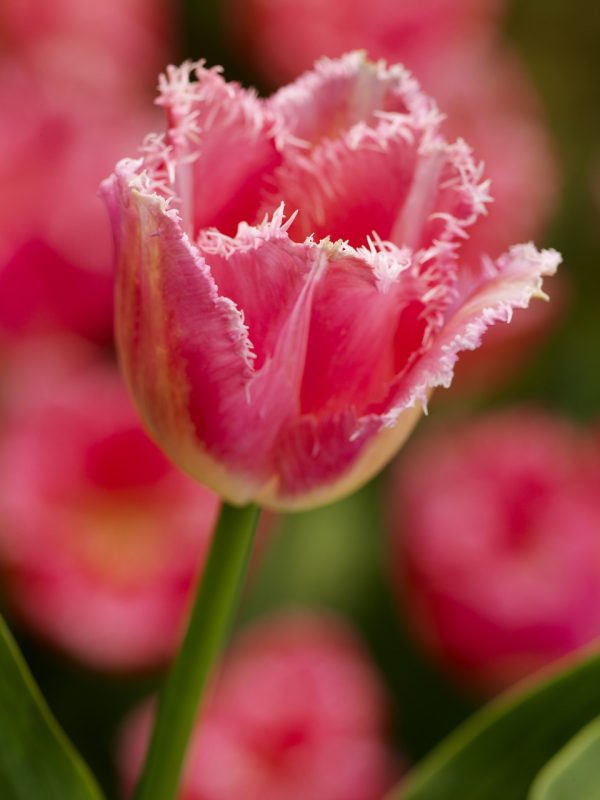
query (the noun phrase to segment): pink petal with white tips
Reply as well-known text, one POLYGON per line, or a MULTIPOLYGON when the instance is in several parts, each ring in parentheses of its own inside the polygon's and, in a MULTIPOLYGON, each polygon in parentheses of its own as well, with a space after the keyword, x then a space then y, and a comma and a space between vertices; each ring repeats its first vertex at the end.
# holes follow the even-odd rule
MULTIPOLYGON (((448 387, 452 379, 454 366, 461 351, 477 349, 485 330, 497 322, 510 322, 514 309, 526 309, 533 297, 547 299, 542 290, 543 277, 553 275, 561 262, 561 257, 556 251, 551 249, 539 251, 530 243, 523 245, 515 245, 495 263, 488 259, 482 259, 481 275, 459 286, 457 301, 447 313, 445 323, 429 349, 400 384, 397 401, 401 409, 409 398, 424 397, 428 389, 438 386, 448 387)), ((397 411, 392 410, 392 419, 397 411)))
POLYGON ((332 139, 357 125, 375 127, 383 114, 390 112, 403 115, 407 123, 418 118, 421 124, 440 122, 440 114, 434 101, 422 92, 414 78, 400 65, 387 66, 383 61, 376 63, 370 62, 362 51, 354 51, 336 59, 323 58, 316 62, 313 69, 281 89, 266 101, 266 108, 282 121, 280 136, 298 147, 313 147, 326 138, 332 139))
MULTIPOLYGON (((319 418, 313 415, 304 415, 286 430, 280 442, 278 497, 267 499, 270 504, 292 507, 318 504, 322 497, 337 497, 350 491, 380 470, 402 443, 418 420, 421 407, 435 386, 448 386, 451 381, 453 368, 461 351, 477 347, 485 330, 497 321, 509 322, 514 309, 526 308, 532 297, 541 295, 542 276, 554 274, 561 258, 554 250, 538 251, 531 245, 516 246, 496 263, 485 261, 479 281, 441 294, 437 301, 431 297, 428 321, 426 303, 420 315, 422 322, 420 339, 411 343, 412 360, 396 366, 396 377, 384 385, 388 396, 381 402, 374 401, 360 413, 352 410, 325 413, 319 418)), ((365 363, 373 363, 366 344, 364 353, 365 363)), ((412 320, 405 333, 414 335, 415 328, 412 320)), ((366 318, 374 313, 366 309, 366 318)))
POLYGON ((267 103, 272 112, 281 116, 284 122, 278 134, 283 146, 283 164, 274 171, 272 191, 264 197, 263 213, 281 200, 299 213, 291 232, 296 237, 343 239, 358 247, 375 231, 379 238, 418 249, 439 240, 450 241, 465 238, 465 232, 486 209, 489 182, 482 179, 482 169, 462 140, 450 145, 440 134, 441 115, 434 102, 423 93, 414 78, 402 67, 368 62, 362 53, 351 53, 336 61, 321 59, 312 71, 275 94, 267 103))
POLYGON ((274 119, 265 110, 255 94, 223 79, 218 69, 185 63, 180 68, 168 67, 166 75, 161 76, 158 104, 166 108, 169 129, 164 140, 155 141, 157 159, 171 160, 172 177, 179 200, 184 226, 192 235, 209 226, 216 226, 225 234, 235 235, 239 221, 254 222, 269 173, 280 163, 280 155, 275 145, 274 119))

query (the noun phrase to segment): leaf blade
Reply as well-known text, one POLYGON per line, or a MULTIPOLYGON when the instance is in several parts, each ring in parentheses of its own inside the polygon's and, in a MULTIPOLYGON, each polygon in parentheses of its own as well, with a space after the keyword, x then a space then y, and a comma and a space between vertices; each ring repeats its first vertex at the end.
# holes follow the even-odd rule
POLYGON ((526 800, 532 783, 539 771, 583 726, 600 713, 600 652, 594 652, 576 663, 569 659, 567 668, 542 682, 523 685, 498 698, 469 719, 408 774, 404 782, 388 796, 387 800, 504 800, 526 800))
POLYGON ((4 800, 103 800, 103 796, 93 777, 54 718, 32 676, 4 620, 0 616, 0 796, 4 800))
POLYGON ((587 800, 600 800, 600 715, 569 741, 567 745, 545 765, 534 782, 529 796, 529 800, 587 800))

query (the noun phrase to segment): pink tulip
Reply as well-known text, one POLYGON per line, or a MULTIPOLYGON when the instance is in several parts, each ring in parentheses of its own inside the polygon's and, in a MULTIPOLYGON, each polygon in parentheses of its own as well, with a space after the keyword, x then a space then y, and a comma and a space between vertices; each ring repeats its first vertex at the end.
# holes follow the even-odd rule
POLYGON ((188 64, 163 76, 160 103, 167 108, 167 135, 148 139, 143 159, 122 161, 104 186, 117 244, 117 341, 128 384, 150 431, 168 454, 186 471, 238 505, 254 500, 270 507, 297 508, 328 502, 361 485, 388 461, 412 429, 432 387, 449 384, 459 351, 476 348, 485 329, 540 295, 542 276, 553 273, 560 259, 555 251, 538 251, 530 244, 513 247, 495 262, 484 256, 465 265, 459 247, 486 208, 487 185, 465 142, 448 143, 440 133, 438 109, 403 68, 368 63, 359 52, 335 61, 324 59, 313 70, 266 101, 222 79, 218 71, 196 67, 197 82, 190 81, 188 64), (284 220, 284 203, 293 214, 284 220))
MULTIPOLYGON (((193 737, 179 796, 180 800, 313 800, 380 800, 397 771, 384 740, 385 707, 382 686, 371 664, 350 632, 334 618, 286 614, 258 623, 235 642, 193 737)), ((147 706, 127 724, 118 754, 125 785, 132 787, 145 749, 152 714, 147 706)))
POLYGON ((501 688, 600 636, 600 454, 589 438, 562 420, 538 410, 501 411, 469 424, 456 425, 433 434, 406 453, 392 486, 392 542, 394 553, 394 573, 405 610, 425 645, 469 681, 488 690, 501 688))
POLYGON ((61 347, 33 345, 15 352, 15 364, 5 372, 3 431, 0 440, 0 568, 10 604, 24 622, 56 646, 92 666, 105 669, 137 669, 155 666, 169 657, 177 645, 191 586, 206 551, 218 505, 216 497, 175 470, 141 429, 115 367, 63 341, 61 347))

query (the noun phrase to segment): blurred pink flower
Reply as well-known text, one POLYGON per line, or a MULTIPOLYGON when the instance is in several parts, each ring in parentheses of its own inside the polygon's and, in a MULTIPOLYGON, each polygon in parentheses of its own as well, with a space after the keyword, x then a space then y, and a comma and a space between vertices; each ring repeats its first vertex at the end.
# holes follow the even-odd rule
POLYGON ((0 343, 27 334, 66 328, 100 342, 112 340, 114 283, 110 229, 97 190, 98 182, 126 147, 132 147, 155 117, 142 105, 112 97, 109 105, 81 92, 44 83, 35 72, 24 69, 16 62, 0 61, 0 101, 3 111, 0 121, 0 181, 4 189, 0 202, 3 225, 0 234, 0 343))
POLYGON ((540 411, 520 410, 494 413, 474 422, 431 434, 407 453, 391 486, 394 573, 405 610, 426 646, 475 684, 494 691, 600 636, 600 453, 589 438, 564 421, 540 411))
POLYGON ((45 83, 64 85, 77 84, 96 97, 101 94, 107 97, 152 89, 153 77, 168 58, 175 31, 175 7, 166 0, 93 0, 84 4, 79 0, 57 0, 41 3, 36 0, 2 0, 0 7, 0 25, 4 50, 12 53, 22 64, 34 69, 45 83))
POLYGON ((149 668, 167 659, 176 645, 189 591, 207 547, 217 509, 217 497, 175 470, 141 429, 116 369, 63 341, 60 346, 31 344, 14 352, 14 365, 5 372, 3 429, 0 441, 0 565, 9 602, 25 622, 55 645, 94 667, 113 669, 149 668))
MULTIPOLYGON (((380 800, 398 770, 384 741, 385 706, 382 686, 375 671, 349 630, 334 618, 288 614, 255 624, 236 641, 217 681, 191 745, 179 798, 187 800, 328 800, 380 800)), ((132 787, 141 762, 151 722, 151 711, 147 706, 127 724, 120 746, 120 762, 125 785, 132 787)))
POLYGON ((199 66, 191 83, 188 64, 162 78, 160 103, 168 109, 167 136, 149 139, 143 159, 122 161, 104 187, 117 242, 117 341, 129 386, 155 439, 180 466, 236 504, 255 500, 270 507, 293 508, 325 503, 356 488, 381 468, 408 436, 432 387, 449 384, 459 351, 476 348, 485 329, 541 293, 542 276, 553 273, 560 259, 555 251, 538 252, 531 244, 514 247, 495 262, 483 255, 467 264, 460 260, 460 245, 485 209, 488 187, 465 142, 448 143, 439 132, 440 114, 403 67, 369 63, 358 52, 334 61, 325 59, 303 77, 265 101, 199 66), (284 222, 284 204, 299 211, 284 222))
POLYGON ((0 62, 0 170, 2 229, 0 233, 0 345, 29 334, 65 328, 105 344, 112 339, 113 276, 110 228, 97 193, 98 184, 120 155, 135 145, 154 120, 147 103, 159 67, 166 59, 172 37, 171 13, 164 0, 131 0, 82 3, 77 0, 60 0, 41 4, 33 0, 6 0, 0 6, 0 27, 3 47, 0 62))
MULTIPOLYGON (((331 0, 327 4, 317 0, 224 0, 222 7, 224 24, 238 47, 266 81, 273 86, 288 82, 310 67, 314 61, 324 55, 336 57, 352 49, 366 48, 372 58, 382 57, 392 62, 402 61, 419 76, 423 69, 433 73, 440 64, 439 53, 451 47, 461 50, 473 42, 490 37, 507 0, 376 0, 366 3, 361 0, 331 0)), ((448 63, 444 68, 453 69, 448 63)))

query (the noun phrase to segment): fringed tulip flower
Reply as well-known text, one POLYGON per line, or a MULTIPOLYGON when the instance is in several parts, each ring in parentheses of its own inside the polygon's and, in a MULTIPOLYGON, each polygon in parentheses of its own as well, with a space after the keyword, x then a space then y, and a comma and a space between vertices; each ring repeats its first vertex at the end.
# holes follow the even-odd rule
POLYGON ((501 688, 600 636, 600 453, 586 436, 562 420, 537 410, 504 411, 430 435, 407 453, 391 485, 393 565, 395 577, 405 610, 424 644, 474 685, 489 690, 501 688))
MULTIPOLYGON (((382 683, 352 634, 335 618, 287 614, 257 623, 235 643, 208 700, 206 710, 192 740, 179 797, 186 800, 309 800, 380 800, 398 769, 384 740, 385 707, 382 683)), ((150 709, 144 708, 127 724, 118 753, 125 785, 132 786, 141 761, 151 719, 150 709)))
POLYGON ((115 368, 62 341, 60 347, 31 345, 15 354, 16 365, 6 373, 3 427, 0 443, 0 566, 4 589, 11 606, 28 626, 59 648, 95 668, 116 670, 150 668, 168 659, 177 647, 192 584, 203 561, 217 510, 217 497, 178 472, 143 432, 115 368))
POLYGON ((218 71, 197 67, 171 68, 161 82, 160 103, 167 109, 167 134, 147 140, 142 159, 122 161, 104 186, 117 246, 117 339, 124 373, 147 426, 166 452, 185 470, 237 505, 255 501, 271 507, 298 508, 329 502, 361 485, 392 457, 414 425, 432 388, 449 384, 459 351, 476 348, 485 329, 541 293, 542 276, 553 273, 560 259, 554 251, 537 251, 532 244, 516 246, 496 260, 461 261, 461 245, 485 209, 489 189, 465 142, 450 143, 440 134, 438 109, 402 67, 368 63, 360 52, 335 60, 321 60, 312 71, 266 100, 223 80, 218 71))

